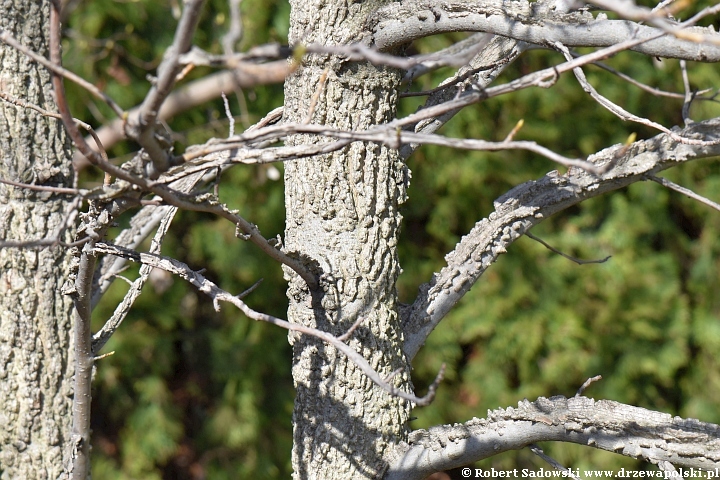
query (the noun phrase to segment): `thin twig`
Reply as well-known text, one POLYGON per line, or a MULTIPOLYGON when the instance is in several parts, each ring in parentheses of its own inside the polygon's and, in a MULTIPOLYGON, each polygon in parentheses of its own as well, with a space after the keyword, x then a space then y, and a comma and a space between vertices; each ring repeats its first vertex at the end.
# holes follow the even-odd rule
POLYGON ((336 338, 344 343, 363 322, 367 317, 364 315, 358 315, 358 317, 351 327, 343 334, 336 338))
MULTIPOLYGON (((594 62, 589 65, 592 65, 602 69, 643 90, 653 95, 657 96, 680 99, 684 99, 684 94, 662 90, 640 82, 626 74, 617 70, 610 66, 602 62, 594 62)), ((700 94, 704 94, 713 90, 714 89, 709 88, 696 93, 700 94)), ((576 52, 570 51, 574 58, 577 58, 583 56, 576 52)))
POLYGON ((239 299, 243 299, 244 298, 253 292, 256 288, 260 286, 260 285, 263 281, 263 279, 262 278, 257 281, 250 287, 241 293, 237 295, 238 300, 239 299))
POLYGON ((577 397, 581 396, 584 392, 586 388, 588 388, 591 384, 596 382, 602 379, 602 375, 598 375, 587 379, 580 387, 576 393, 575 397, 577 397))
POLYGON ((96 356, 94 357, 94 361, 97 362, 99 360, 106 358, 115 354, 115 351, 111 351, 102 355, 96 356))
POLYGON ((548 249, 579 265, 604 263, 612 257, 608 256, 602 259, 588 260, 583 260, 566 254, 556 249, 541 239, 537 237, 528 231, 526 230, 525 235, 534 240, 540 243, 548 249))
POLYGON ((679 63, 682 75, 684 90, 684 97, 682 109, 682 117, 684 122, 686 126, 693 122, 692 121, 689 116, 690 107, 693 100, 695 96, 695 92, 691 91, 687 69, 687 62, 681 59, 679 63))
POLYGON ((37 191, 41 191, 65 195, 85 196, 88 192, 87 190, 83 190, 71 188, 58 187, 35 185, 18 182, 10 180, 0 179, 0 183, 13 186, 18 188, 37 191))
POLYGON ((511 142, 516 134, 521 129, 524 124, 524 119, 520 119, 506 137, 503 141, 503 143, 511 142))
POLYGON ((368 378, 381 388, 390 394, 404 399, 420 406, 428 405, 433 399, 436 390, 444 374, 444 366, 440 370, 435 380, 424 397, 418 397, 413 394, 403 391, 383 380, 364 357, 336 337, 326 332, 299 324, 292 323, 270 315, 253 310, 238 297, 227 292, 184 263, 174 259, 150 253, 141 253, 102 242, 96 242, 93 248, 94 252, 119 256, 135 262, 144 264, 170 272, 182 278, 210 297, 216 310, 220 310, 220 302, 231 303, 253 320, 267 322, 285 329, 313 336, 328 343, 344 354, 359 367, 368 378))
MULTIPOLYGON (((706 146, 710 144, 706 141, 686 138, 681 136, 664 126, 648 119, 633 114, 629 112, 600 94, 587 80, 581 67, 577 67, 573 69, 574 75, 584 90, 603 107, 621 119, 627 121, 632 121, 658 130, 666 134, 676 141, 682 143, 694 145, 701 145, 706 146)), ((567 60, 572 60, 573 57, 568 49, 562 44, 557 41, 554 45, 563 53, 567 60)))
POLYGON ((720 211, 720 204, 717 203, 690 190, 664 178, 652 175, 648 175, 645 177, 668 188, 685 195, 690 198, 698 201, 716 210, 720 211))
POLYGON ((551 457, 545 454, 543 450, 539 446, 535 444, 530 444, 529 447, 532 453, 543 459, 543 460, 549 464, 558 471, 563 472, 563 476, 569 477, 575 480, 580 480, 580 478, 573 473, 573 471, 565 467, 557 461, 551 457))
POLYGON ((233 137, 234 135, 235 121, 230 109, 229 103, 227 97, 224 92, 221 92, 221 96, 223 100, 224 108, 227 119, 228 117, 229 126, 228 137, 233 137))
POLYGON ((314 93, 311 98, 309 109, 304 121, 302 122, 305 124, 309 124, 311 121, 318 102, 321 94, 324 89, 331 66, 329 64, 324 70, 321 75, 318 81, 318 84, 314 93))
POLYGON ((95 86, 81 77, 64 68, 58 64, 48 60, 20 43, 11 35, 6 31, 0 28, 0 40, 31 58, 38 63, 44 66, 57 75, 67 78, 77 84, 108 104, 117 115, 122 118, 124 114, 123 109, 110 97, 101 91, 95 86))
MULTIPOLYGON (((31 109, 47 117, 57 119, 62 121, 62 115, 59 113, 52 112, 35 105, 22 101, 11 96, 4 92, 0 92, 0 98, 10 103, 23 108, 31 109)), ((90 125, 76 118, 72 118, 74 123, 88 131, 93 138, 97 145, 101 156, 104 161, 109 162, 109 160, 104 147, 98 135, 90 125)))

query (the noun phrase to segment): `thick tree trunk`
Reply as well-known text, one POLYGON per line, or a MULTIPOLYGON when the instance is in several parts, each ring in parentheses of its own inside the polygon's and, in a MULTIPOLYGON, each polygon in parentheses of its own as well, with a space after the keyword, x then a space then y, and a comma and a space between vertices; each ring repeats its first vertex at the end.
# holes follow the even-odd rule
MULTIPOLYGON (((397 207, 404 199, 409 173, 396 152, 374 144, 355 143, 338 153, 286 164, 286 251, 299 257, 320 276, 321 288, 312 293, 298 276, 289 273, 289 320, 343 335, 359 317, 363 322, 348 341, 383 377, 402 369, 392 380, 398 386, 409 390, 409 365, 402 352, 402 335, 398 319, 395 281, 400 271, 396 250, 401 217, 397 207)), ((290 335, 294 350, 293 372, 297 393, 295 406, 293 465, 296 478, 377 478, 385 467, 381 457, 386 447, 405 437, 411 405, 374 386, 352 362, 327 345, 307 337, 290 335)), ((310 56, 286 83, 285 122, 306 121, 349 129, 364 129, 394 117, 399 73, 367 64, 349 63, 330 56, 310 56)), ((368 12, 379 6, 378 2, 292 1, 290 44, 305 43, 339 44, 355 41, 368 12)), ((320 141, 307 136, 296 136, 288 140, 292 144, 320 141)))
MULTIPOLYGON (((72 301, 60 291, 69 269, 69 257, 64 247, 38 249, 0 248, 0 473, 2 479, 55 479, 61 477, 67 458, 71 417, 70 413, 72 362, 69 362, 72 301)), ((61 122, 43 116, 32 110, 0 101, 0 178, 46 186, 72 186, 73 175, 68 147, 61 122)), ((65 222, 69 199, 45 192, 32 191, 0 184, 0 242, 21 242, 51 238, 65 222)), ((22 54, 0 43, 0 92, 55 112, 49 73, 22 54)), ((0 27, 43 56, 47 54, 49 2, 12 0, 0 6, 0 27)), ((63 240, 72 239, 68 232, 63 240)))

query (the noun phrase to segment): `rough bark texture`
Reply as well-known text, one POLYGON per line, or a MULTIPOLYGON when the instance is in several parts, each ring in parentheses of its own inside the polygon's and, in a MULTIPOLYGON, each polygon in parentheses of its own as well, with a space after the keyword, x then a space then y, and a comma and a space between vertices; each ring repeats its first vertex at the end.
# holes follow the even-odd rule
MULTIPOLYGON (((0 248, 0 477, 4 479, 55 479, 61 477, 70 426, 71 383, 72 367, 69 362, 72 301, 60 292, 68 267, 68 255, 64 247, 37 249, 0 248)), ((46 118, 31 110, 0 102, 0 177, 25 183, 71 186, 73 174, 70 162, 70 152, 59 120, 46 118)), ((0 185, 0 241, 29 241, 52 237, 64 222, 68 205, 67 198, 0 185)), ((0 44, 0 91, 24 101, 55 111, 48 72, 11 48, 0 44)), ((43 56, 47 53, 48 2, 13 1, 3 3, 0 9, 0 27, 43 56)))
POLYGON ((413 432, 408 443, 399 445, 396 458, 387 474, 386 480, 420 480, 439 470, 456 468, 513 449, 519 449, 539 441, 559 441, 576 443, 645 460, 652 463, 670 462, 676 466, 716 472, 720 456, 720 433, 717 425, 682 418, 606 400, 597 401, 586 397, 567 398, 558 396, 549 399, 541 397, 534 402, 520 401, 517 408, 499 409, 488 413, 487 419, 473 419, 463 424, 436 426, 427 431, 419 430, 413 432))
MULTIPOLYGON (((543 2, 488 0, 482 2, 461 0, 411 0, 402 2, 394 2, 376 13, 368 23, 372 27, 376 46, 381 49, 442 33, 464 31, 468 32, 477 31, 487 32, 538 45, 553 45, 556 41, 568 46, 604 47, 617 44, 632 38, 652 39, 659 33, 657 28, 643 25, 627 20, 608 20, 605 14, 601 13, 596 16, 588 12, 562 13, 562 10, 543 2)), ((687 37, 663 36, 629 48, 650 56, 715 62, 720 61, 720 48, 716 43, 720 37, 712 28, 690 27, 685 30, 687 37), (707 41, 690 40, 689 35, 706 35, 707 41)))
MULTIPOLYGON (((289 274, 289 320, 341 335, 361 316, 364 321, 348 341, 384 377, 401 368, 405 369, 392 379, 396 386, 409 389, 409 365, 402 352, 402 337, 397 312, 396 279, 400 271, 396 251, 400 220, 398 205, 403 201, 409 175, 397 152, 377 145, 356 142, 339 153, 286 164, 286 201, 287 217, 285 251, 300 258, 320 276, 321 288, 312 293, 297 275, 289 274)), ((383 451, 406 436, 410 405, 376 388, 354 364, 328 346, 309 337, 289 335, 294 348, 293 372, 297 393, 294 416, 294 478, 377 478, 384 470, 383 451)), ((285 118, 290 122, 310 121, 347 129, 362 129, 394 118, 399 72, 360 63, 346 63, 330 56, 310 56, 286 83, 285 118)), ((379 6, 378 2, 346 3, 336 0, 292 1, 290 42, 338 44, 356 40, 369 11, 379 6)), ((288 140, 290 144, 321 141, 308 136, 296 136, 288 140)))

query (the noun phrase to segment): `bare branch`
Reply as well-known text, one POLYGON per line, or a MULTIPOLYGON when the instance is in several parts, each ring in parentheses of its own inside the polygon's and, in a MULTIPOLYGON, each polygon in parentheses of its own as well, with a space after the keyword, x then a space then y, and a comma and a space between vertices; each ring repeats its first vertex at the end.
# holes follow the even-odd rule
MULTIPOLYGON (((168 210, 173 207, 166 205, 150 205, 145 207, 131 219, 129 227, 120 233, 114 240, 117 245, 132 249, 137 248, 150 234, 157 226, 168 210)), ((162 183, 166 183, 174 190, 187 194, 196 189, 199 183, 211 181, 214 177, 205 172, 217 172, 216 167, 226 163, 224 156, 218 165, 208 165, 202 168, 192 169, 186 165, 181 175, 164 175, 158 180, 162 183)), ((120 257, 105 257, 100 260, 100 265, 96 273, 94 282, 95 286, 92 299, 93 309, 112 283, 116 274, 124 268, 125 259, 120 257)), ((269 125, 276 121, 282 115, 282 107, 271 112, 255 126, 247 130, 249 131, 269 125)))
POLYGON ((486 270, 509 246, 529 229, 551 215, 587 199, 631 184, 670 167, 695 159, 720 155, 720 119, 713 119, 693 125, 679 132, 683 137, 708 139, 713 145, 703 146, 678 143, 664 134, 628 146, 616 145, 599 152, 588 159, 599 168, 608 167, 608 171, 598 176, 572 168, 565 176, 553 171, 539 180, 520 184, 495 201, 495 211, 476 225, 445 258, 448 265, 433 276, 432 280, 419 288, 419 294, 413 305, 402 312, 406 336, 405 351, 409 358, 413 358, 432 330, 486 270))
POLYGON ((115 101, 92 84, 81 77, 63 68, 60 64, 48 60, 20 43, 6 31, 0 28, 0 40, 31 58, 38 63, 44 66, 57 75, 67 78, 88 91, 108 104, 119 117, 123 116, 124 111, 115 101))
POLYGON ((664 178, 652 175, 648 175, 647 178, 668 188, 700 202, 716 210, 720 211, 720 204, 717 203, 690 190, 664 178))
POLYGON ((587 260, 583 260, 566 254, 556 249, 541 239, 532 234, 529 230, 525 234, 525 235, 541 244, 548 249, 579 265, 604 263, 612 257, 607 255, 604 259, 587 260))
MULTIPOLYGON (((720 46, 720 42, 717 37, 705 35, 697 32, 686 32, 679 28, 677 23, 666 18, 670 13, 670 9, 660 8, 655 8, 651 9, 638 6, 631 0, 589 0, 589 3, 616 13, 625 19, 649 23, 671 35, 698 43, 713 43, 720 46)), ((694 22, 705 16, 718 12, 718 6, 714 7, 709 7, 698 13, 692 20, 694 22)))
POLYGON ((412 58, 416 64, 409 68, 402 82, 410 82, 416 78, 424 74, 442 67, 451 66, 460 67, 470 64, 485 48, 493 38, 493 34, 477 33, 465 39, 457 42, 448 47, 437 52, 422 55, 418 55, 412 58))
MULTIPOLYGON (((634 39, 599 50, 575 59, 555 66, 531 73, 502 85, 486 88, 481 84, 474 88, 462 91, 451 99, 427 106, 421 110, 404 118, 389 123, 388 125, 404 127, 414 124, 417 131, 422 123, 427 122, 433 123, 439 119, 446 121, 445 117, 453 115, 462 108, 491 98, 534 86, 547 87, 556 81, 560 74, 581 66, 598 61, 625 50, 644 41, 634 39)), ((509 56, 513 59, 522 52, 524 47, 518 49, 517 53, 509 52, 509 56)), ((510 48, 515 49, 516 45, 513 41, 510 48)), ((497 69, 496 74, 500 73, 501 69, 497 69)))
POLYGON ((205 0, 189 0, 184 3, 183 12, 175 33, 173 44, 167 49, 162 63, 158 68, 158 76, 140 108, 137 119, 132 119, 128 125, 128 131, 131 137, 135 138, 151 158, 154 168, 149 177, 155 178, 171 166, 171 159, 166 150, 155 137, 155 129, 160 107, 177 81, 177 76, 182 70, 184 66, 180 61, 180 56, 190 50, 193 35, 200 19, 200 13, 205 0))
MULTIPOLYGON (((188 83, 174 91, 168 96, 158 112, 157 120, 161 121, 172 117, 183 111, 188 110, 220 96, 222 91, 232 91, 236 86, 233 72, 225 71, 209 75, 188 83)), ((107 150, 125 138, 124 126, 126 121, 122 118, 114 120, 102 127, 97 129, 97 135, 107 150)), ((73 161, 75 168, 79 170, 87 166, 88 161, 80 151, 74 155, 73 161)), ((129 110, 127 114, 127 118, 136 118, 140 110, 140 105, 129 110)))
MULTIPOLYGON (((96 355, 119 327, 129 312, 140 293, 152 270, 150 266, 143 264, 140 268, 139 276, 131 285, 122 302, 118 304, 111 318, 107 320, 101 329, 92 338, 92 350, 94 355, 96 355)), ((170 207, 162 210, 164 214, 156 233, 152 241, 149 252, 155 254, 159 254, 161 249, 162 242, 169 229, 171 223, 177 211, 177 207, 170 207)))
POLYGON ((487 419, 473 419, 461 425, 447 425, 432 427, 429 431, 419 430, 411 433, 409 443, 399 445, 389 456, 390 467, 384 480, 420 480, 435 472, 458 467, 511 450, 521 449, 531 444, 544 441, 555 441, 582 444, 654 463, 669 462, 683 467, 714 471, 720 460, 720 427, 692 419, 686 419, 606 400, 597 401, 584 397, 553 397, 549 399, 541 397, 534 402, 524 401, 518 403, 517 408, 499 409, 488 413, 487 419), (701 450, 696 447, 697 443, 705 447, 701 450))
POLYGON ((393 3, 378 10, 370 22, 374 43, 379 49, 384 50, 424 37, 441 33, 462 31, 491 33, 538 45, 548 45, 558 42, 571 47, 606 47, 634 39, 644 40, 629 49, 651 56, 711 62, 720 61, 720 36, 711 29, 696 27, 686 28, 687 24, 676 24, 672 30, 675 36, 656 37, 666 31, 626 20, 610 20, 602 13, 596 18, 588 12, 558 13, 547 8, 534 8, 533 4, 521 1, 509 2, 498 0, 479 2, 460 0, 447 0, 440 3, 430 0, 412 0, 399 3, 393 3), (680 39, 679 31, 685 37, 693 40, 680 39), (696 39, 701 39, 707 43, 698 43, 696 39))
MULTIPOLYGON (((198 149, 192 149, 182 157, 187 161, 202 156, 227 150, 237 150, 233 155, 233 160, 226 162, 249 163, 267 163, 271 161, 283 161, 318 154, 321 149, 323 154, 344 147, 348 142, 357 141, 374 142, 394 148, 411 144, 431 144, 471 150, 496 151, 520 149, 534 152, 567 167, 574 166, 595 172, 596 166, 584 160, 568 158, 554 152, 531 141, 512 141, 492 142, 481 140, 452 138, 431 134, 408 132, 393 125, 389 126, 382 125, 363 131, 348 131, 321 125, 303 124, 285 124, 258 129, 250 134, 245 134, 223 140, 213 140, 211 145, 198 149), (312 134, 337 138, 345 141, 332 144, 308 145, 293 147, 280 147, 273 149, 241 149, 248 143, 260 140, 266 142, 280 139, 286 136, 299 133, 312 134)), ((171 173, 184 170, 189 167, 183 165, 171 173)), ((208 168, 204 161, 197 164, 208 168)))
MULTIPOLYGON (((582 68, 578 67, 573 69, 574 75, 584 90, 603 107, 620 118, 625 121, 632 121, 658 130, 665 133, 675 140, 690 143, 696 143, 692 140, 684 139, 666 127, 648 119, 637 116, 629 112, 598 93, 596 89, 587 81, 582 68)), ((563 53, 567 60, 572 60, 573 58, 566 46, 556 42, 555 46, 563 53)))
MULTIPOLYGON (((527 45, 521 42, 495 35, 475 56, 466 67, 459 70, 456 75, 444 81, 425 102, 423 109, 443 104, 454 99, 463 92, 477 89, 482 90, 488 87, 506 67, 513 63, 525 50, 527 45)), ((452 118, 463 107, 457 107, 416 121, 414 131, 419 133, 433 134, 452 118)), ((420 144, 411 144, 402 147, 400 151, 401 156, 406 159, 418 148, 420 144)), ((474 36, 475 42, 486 42, 484 33, 481 37, 474 36)))
MULTIPOLYGON (((568 71, 593 62, 627 49, 631 46, 637 44, 640 40, 631 40, 615 45, 540 71, 523 76, 506 84, 488 88, 480 91, 474 90, 462 92, 462 95, 438 105, 430 106, 404 118, 389 123, 388 126, 403 127, 409 125, 415 125, 427 120, 432 121, 437 118, 444 118, 445 114, 453 115, 462 108, 486 99, 515 91, 532 86, 548 87, 548 82, 555 82, 561 73, 568 71)), ((701 145, 709 145, 708 141, 678 136, 673 137, 683 143, 701 145)))
POLYGON ((580 478, 576 475, 569 469, 565 467, 557 461, 551 457, 545 454, 543 450, 539 446, 535 444, 531 444, 529 447, 532 453, 533 453, 542 459, 549 464, 555 469, 565 474, 564 477, 569 477, 575 480, 580 480, 580 478))
POLYGON ((227 33, 222 37, 221 41, 225 55, 229 55, 233 53, 236 45, 239 42, 243 35, 243 28, 240 7, 242 0, 229 0, 230 10, 230 27, 227 33))
POLYGON ((216 310, 220 309, 219 302, 231 303, 244 313, 247 317, 257 321, 267 322, 285 329, 312 336, 328 343, 344 354, 351 360, 378 386, 390 394, 402 398, 420 406, 427 405, 432 401, 438 384, 442 379, 444 369, 442 369, 429 389, 428 394, 423 397, 418 397, 413 394, 405 392, 384 380, 372 367, 367 360, 345 343, 336 337, 326 332, 299 324, 291 323, 285 320, 253 310, 239 298, 227 292, 182 262, 177 260, 149 253, 140 253, 98 241, 94 246, 94 252, 120 256, 132 261, 164 270, 179 276, 193 285, 201 292, 209 296, 212 300, 216 310))
MULTIPOLYGON (((135 249, 156 229, 169 210, 176 208, 165 205, 160 206, 150 205, 143 208, 133 216, 128 227, 115 238, 115 243, 126 248, 135 249)), ((102 296, 113 282, 116 275, 125 268, 125 259, 118 257, 103 257, 100 261, 94 277, 94 286, 91 303, 93 308, 98 304, 102 296)))

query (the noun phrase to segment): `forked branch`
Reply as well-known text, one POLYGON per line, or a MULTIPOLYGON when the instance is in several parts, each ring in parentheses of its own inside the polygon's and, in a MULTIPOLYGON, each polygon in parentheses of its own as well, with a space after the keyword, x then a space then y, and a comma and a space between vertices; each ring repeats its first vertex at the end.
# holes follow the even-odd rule
POLYGON ((269 323, 291 331, 313 336, 331 345, 344 354, 351 360, 378 386, 390 394, 402 398, 420 406, 428 405, 433 400, 436 389, 443 377, 444 367, 440 371, 424 397, 418 397, 411 393, 406 392, 396 387, 380 376, 365 358, 340 339, 324 331, 287 321, 252 309, 237 296, 233 295, 222 289, 199 273, 193 270, 186 264, 177 260, 150 253, 142 253, 101 242, 94 244, 94 252, 113 255, 125 258, 129 260, 170 272, 189 282, 201 292, 210 297, 216 310, 220 310, 220 302, 230 303, 243 312, 248 318, 269 323))
POLYGON ((720 118, 699 123, 678 132, 683 138, 702 139, 706 145, 689 145, 677 142, 665 134, 634 143, 629 146, 616 145, 591 156, 587 159, 606 172, 596 175, 577 169, 571 169, 564 175, 552 172, 538 180, 520 184, 495 201, 495 211, 476 225, 446 257, 447 265, 428 282, 420 286, 418 296, 412 305, 402 312, 406 342, 404 349, 409 358, 413 358, 429 334, 497 258, 501 254, 530 228, 552 215, 582 201, 645 179, 663 170, 691 160, 720 155, 720 118))

